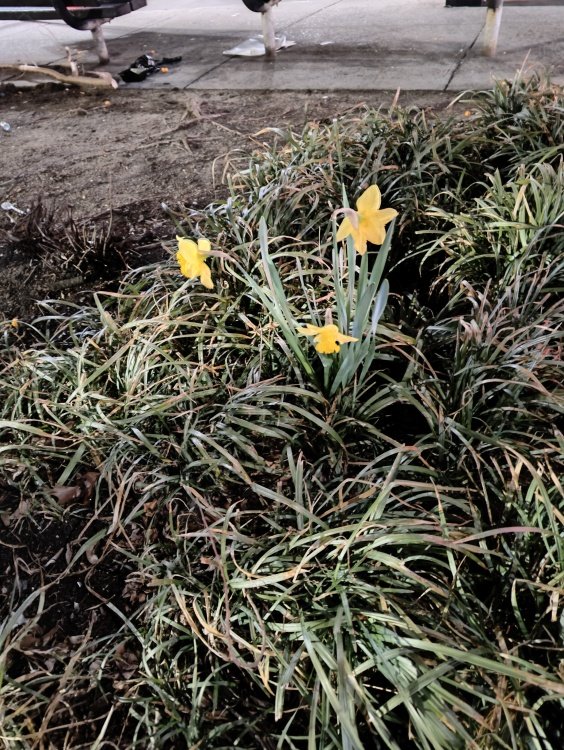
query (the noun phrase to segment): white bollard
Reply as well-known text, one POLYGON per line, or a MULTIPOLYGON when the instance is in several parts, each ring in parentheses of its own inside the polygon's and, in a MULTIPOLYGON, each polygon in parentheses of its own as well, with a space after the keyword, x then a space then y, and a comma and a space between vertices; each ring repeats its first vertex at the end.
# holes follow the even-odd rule
POLYGON ((503 0, 487 0, 487 9, 485 29, 484 54, 488 56, 494 56, 496 52, 501 20, 503 4, 503 0))
POLYGON ((276 54, 276 45, 274 24, 272 10, 270 6, 266 11, 261 13, 262 30, 266 56, 272 57, 276 54))
POLYGON ((103 21, 93 21, 90 28, 94 41, 95 49, 98 56, 100 64, 107 64, 110 58, 105 39, 103 34, 102 27, 103 21))
POLYGON ((274 57, 276 50, 276 45, 274 24, 272 12, 272 8, 278 4, 281 0, 243 0, 243 2, 248 9, 252 11, 261 13, 261 17, 263 37, 265 48, 265 52, 268 57, 274 57))

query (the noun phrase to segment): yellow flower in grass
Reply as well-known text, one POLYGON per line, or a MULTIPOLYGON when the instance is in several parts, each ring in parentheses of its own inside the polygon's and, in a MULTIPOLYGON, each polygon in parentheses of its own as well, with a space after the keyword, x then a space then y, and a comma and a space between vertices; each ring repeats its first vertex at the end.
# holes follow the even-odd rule
POLYGON ((365 190, 356 203, 356 211, 349 208, 340 209, 346 215, 338 229, 336 237, 337 241, 341 241, 352 235, 355 250, 363 256, 367 249, 367 241, 380 246, 384 242, 386 234, 385 225, 398 215, 397 210, 390 208, 380 209, 381 201, 381 194, 377 185, 372 185, 365 190))
POLYGON ((180 270, 183 275, 189 279, 194 279, 199 278, 201 283, 208 289, 212 289, 214 285, 211 278, 211 272, 205 261, 211 250, 211 245, 208 239, 199 238, 197 243, 190 239, 182 238, 177 236, 178 246, 178 250, 176 258, 180 266, 180 270))
POLYGON ((340 344, 359 341, 359 339, 340 333, 336 325, 330 324, 320 327, 308 323, 305 327, 300 327, 297 329, 299 334, 309 336, 314 336, 314 342, 316 350, 322 354, 330 354, 337 353, 340 349, 340 344))

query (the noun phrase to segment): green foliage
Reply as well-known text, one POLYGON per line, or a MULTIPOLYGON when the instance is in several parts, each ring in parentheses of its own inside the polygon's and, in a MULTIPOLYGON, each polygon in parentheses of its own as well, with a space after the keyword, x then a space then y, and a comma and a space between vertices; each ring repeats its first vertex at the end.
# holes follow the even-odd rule
POLYGON ((98 296, 94 307, 45 306, 45 317, 15 326, 5 320, 1 342, 0 466, 3 490, 17 497, 19 508, 4 519, 26 531, 48 516, 68 525, 85 520, 80 536, 68 546, 62 576, 94 575, 110 551, 129 572, 122 592, 96 605, 114 617, 112 629, 82 636, 70 661, 61 645, 49 663, 35 641, 45 636, 56 578, 28 593, 17 579, 0 630, 0 722, 7 747, 31 748, 53 735, 60 746, 155 748, 179 747, 358 750, 376 748, 556 750, 562 747, 564 393, 562 371, 564 324, 562 237, 561 91, 534 79, 500 84, 472 100, 472 117, 438 121, 421 112, 360 112, 329 125, 313 125, 251 161, 248 170, 232 177, 229 201, 183 221, 212 240, 213 291, 182 278, 173 262, 131 271, 116 292, 98 296), (359 257, 331 241, 334 209, 377 179, 386 204, 402 212, 381 250, 359 257), (295 332, 305 321, 323 325, 328 308, 341 330, 361 339, 330 360, 295 332), (53 485, 73 488, 77 476, 94 469, 101 474, 94 492, 73 505, 56 502, 53 485), (85 693, 105 700, 104 720, 81 722, 79 706, 85 693))
POLYGON ((452 224, 452 228, 435 241, 426 256, 426 260, 433 255, 447 256, 443 278, 456 287, 465 280, 481 282, 489 277, 502 287, 512 282, 515 276, 530 269, 539 268, 562 256, 564 249, 564 166, 561 161, 556 170, 548 164, 539 164, 526 174, 524 164, 519 168, 515 179, 504 182, 499 171, 487 176, 490 186, 480 198, 476 198, 467 213, 454 213, 435 208, 429 212, 452 224))

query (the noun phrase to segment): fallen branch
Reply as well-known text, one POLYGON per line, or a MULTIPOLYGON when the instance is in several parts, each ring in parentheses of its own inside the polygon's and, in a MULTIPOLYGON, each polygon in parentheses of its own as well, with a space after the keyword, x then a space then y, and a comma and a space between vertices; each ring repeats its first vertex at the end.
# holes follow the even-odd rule
POLYGON ((118 82, 107 72, 93 72, 88 75, 70 75, 64 74, 46 67, 24 64, 0 64, 0 70, 5 70, 27 74, 45 75, 63 83, 71 84, 79 86, 91 86, 105 88, 118 88, 118 82))

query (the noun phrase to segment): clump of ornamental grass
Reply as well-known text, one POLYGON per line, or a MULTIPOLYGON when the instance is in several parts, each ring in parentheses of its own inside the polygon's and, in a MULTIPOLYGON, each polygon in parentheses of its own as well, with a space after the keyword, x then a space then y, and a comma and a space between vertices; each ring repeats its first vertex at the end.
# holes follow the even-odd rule
POLYGON ((502 288, 511 283, 515 276, 543 267, 562 256, 564 248, 564 164, 561 160, 556 169, 548 164, 538 164, 526 171, 524 164, 517 171, 515 179, 504 182, 499 171, 487 175, 487 185, 483 197, 475 199, 465 212, 451 212, 435 207, 428 211, 450 226, 430 247, 425 256, 425 263, 432 258, 447 258, 440 277, 455 288, 465 281, 482 284, 485 279, 491 279, 502 288))
POLYGON ((564 104, 561 86, 554 85, 542 74, 534 72, 529 75, 518 75, 511 81, 498 81, 492 89, 478 92, 472 98, 471 104, 477 107, 476 113, 488 144, 483 154, 487 172, 493 172, 497 169, 508 174, 524 165, 527 170, 543 163, 557 164, 562 158, 564 133, 564 104))
MULTIPOLYGON (((523 247, 523 228, 534 227, 535 240, 553 238, 562 222, 559 217, 564 127, 564 97, 561 89, 538 74, 497 82, 492 90, 460 95, 458 105, 465 104, 464 116, 438 117, 424 110, 393 107, 387 112, 364 108, 329 123, 311 123, 300 133, 277 132, 280 141, 251 157, 249 166, 229 178, 229 198, 221 204, 211 206, 203 213, 193 212, 178 218, 189 230, 243 244, 257 234, 259 220, 266 220, 271 237, 291 236, 307 242, 321 242, 328 236, 332 212, 338 207, 342 184, 349 195, 359 195, 369 184, 378 183, 386 202, 401 212, 390 257, 390 277, 402 293, 422 297, 435 278, 442 277, 441 261, 453 252, 463 269, 466 256, 481 256, 470 264, 485 283, 490 277, 492 265, 499 265, 499 255, 513 254, 516 245, 523 247), (501 252, 496 243, 486 259, 488 237, 473 237, 472 216, 481 210, 490 217, 491 228, 504 243, 503 231, 514 231, 518 238, 508 237, 508 249, 501 252), (467 226, 458 227, 468 213, 467 226), (501 208, 501 215, 495 219, 496 205, 501 208), (448 232, 453 240, 440 241, 448 232)), ((541 254, 537 241, 530 254, 541 254)))
MULTIPOLYGON (((93 307, 44 305, 45 315, 32 323, 5 321, 0 354, 3 399, 0 408, 2 491, 16 502, 4 519, 17 545, 51 521, 80 530, 64 551, 42 561, 42 578, 20 566, 1 615, 0 716, 3 738, 13 746, 127 747, 294 748, 496 748, 556 750, 562 746, 562 523, 564 508, 562 351, 564 267, 557 246, 559 166, 549 143, 541 167, 484 173, 484 163, 503 146, 492 140, 491 104, 467 119, 445 125, 420 113, 367 113, 292 137, 285 149, 253 159, 248 171, 234 177, 232 198, 198 221, 203 233, 178 231, 177 260, 132 271, 115 293, 99 294, 93 307), (62 582, 74 578, 93 593, 84 630, 74 642, 54 634, 49 616, 62 582), (495 244, 485 268, 480 253, 465 253, 461 238, 480 246, 495 244), (112 594, 101 585, 109 559, 120 586, 112 594), (423 264, 417 282, 401 276, 423 264)), ((552 110, 537 81, 519 88, 555 128, 552 110)), ((499 106, 510 97, 501 83, 494 94, 499 106)))

